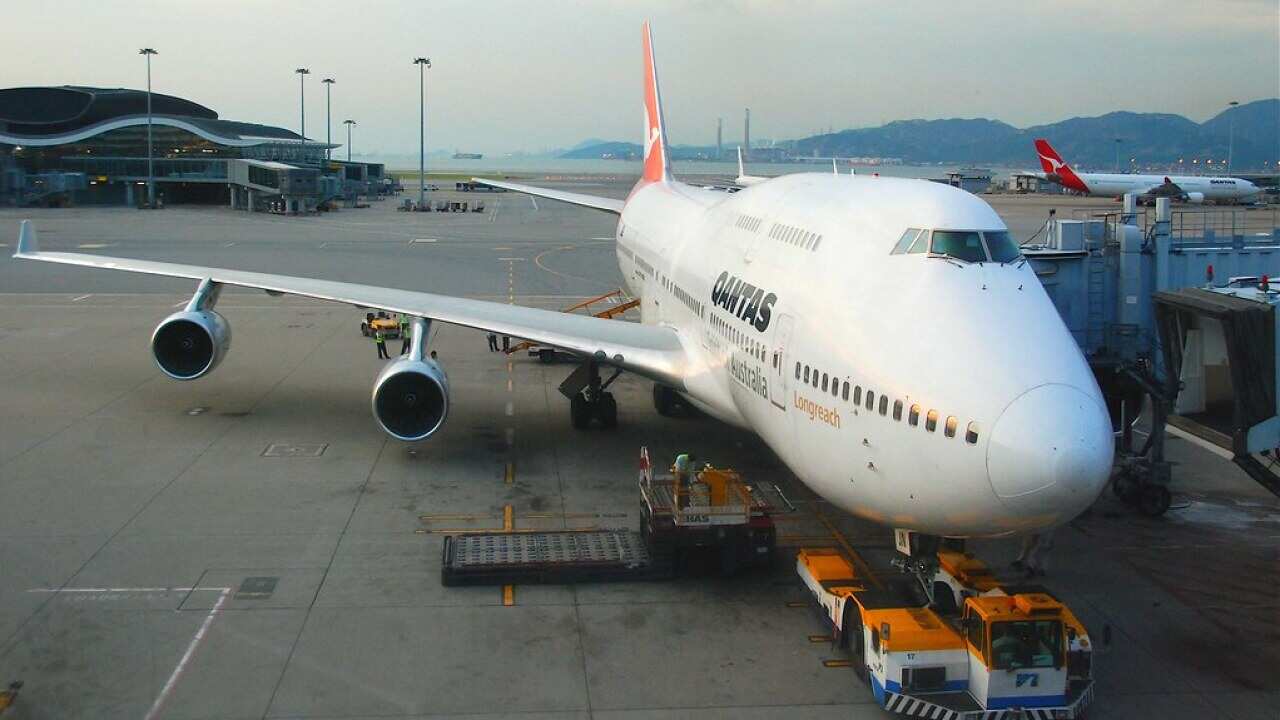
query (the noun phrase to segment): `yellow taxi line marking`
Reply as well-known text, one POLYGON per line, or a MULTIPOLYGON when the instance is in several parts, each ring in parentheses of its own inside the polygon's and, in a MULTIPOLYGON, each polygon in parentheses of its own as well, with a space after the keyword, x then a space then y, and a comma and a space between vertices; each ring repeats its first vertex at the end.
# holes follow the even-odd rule
MULTIPOLYGON (((512 531, 514 528, 514 521, 512 505, 508 504, 504 506, 503 516, 504 531, 512 531)), ((514 586, 509 584, 503 586, 503 606, 514 606, 514 586)))
POLYGON ((808 640, 812 643, 823 643, 831 641, 831 636, 822 634, 812 634, 808 636, 808 640))
POLYGON ((787 601, 785 605, 789 608, 796 608, 807 607, 808 603, 800 601, 787 601))
POLYGON ((512 392, 513 388, 513 382, 511 378, 508 378, 507 383, 507 390, 508 392, 512 392))
POLYGON ((512 485, 514 477, 514 463, 508 462, 505 467, 504 480, 506 485, 512 485))
POLYGON ((823 666, 827 668, 840 668, 851 667, 853 663, 849 660, 841 659, 830 659, 822 661, 823 666))

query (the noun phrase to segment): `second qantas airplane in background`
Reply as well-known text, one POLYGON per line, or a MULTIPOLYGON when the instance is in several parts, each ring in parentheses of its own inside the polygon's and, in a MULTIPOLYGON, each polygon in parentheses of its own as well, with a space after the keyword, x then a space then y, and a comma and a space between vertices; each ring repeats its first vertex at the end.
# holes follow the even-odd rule
POLYGON ((207 374, 228 350, 228 324, 212 309, 222 284, 248 287, 406 313, 415 317, 412 352, 386 366, 373 385, 372 410, 383 429, 400 440, 421 440, 439 431, 451 402, 443 368, 425 353, 427 324, 439 321, 528 339, 576 354, 581 364, 566 383, 573 426, 614 425, 618 414, 602 370, 628 371, 655 380, 654 400, 661 414, 681 399, 726 422, 755 432, 812 490, 847 512, 916 533, 919 558, 941 537, 999 536, 1040 530, 1066 522, 1092 504, 1108 479, 1113 454, 1112 425, 1090 368, 1001 219, 986 202, 970 193, 928 181, 813 173, 762 179, 735 193, 686 184, 673 179, 650 32, 643 32, 645 137, 642 176, 625 200, 477 179, 488 184, 617 214, 616 253, 625 283, 641 301, 640 325, 465 298, 306 278, 38 249, 31 224, 23 223, 17 258, 188 278, 201 282, 188 307, 163 321, 154 333, 151 349, 162 371, 180 380, 207 374))
POLYGON ((1120 198, 1127 193, 1145 197, 1168 197, 1190 203, 1246 201, 1260 194, 1260 189, 1249 181, 1233 177, 1106 173, 1087 173, 1074 171, 1045 139, 1036 139, 1035 145, 1044 174, 1036 175, 1060 184, 1069 189, 1088 195, 1120 198))

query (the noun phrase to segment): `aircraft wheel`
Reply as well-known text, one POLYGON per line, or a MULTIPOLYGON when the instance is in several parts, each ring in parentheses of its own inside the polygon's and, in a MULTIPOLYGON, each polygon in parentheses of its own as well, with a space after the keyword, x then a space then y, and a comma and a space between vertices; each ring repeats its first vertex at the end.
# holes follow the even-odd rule
POLYGON ((1111 488, 1115 497, 1127 503, 1132 502, 1137 498, 1141 490, 1140 486, 1136 479, 1130 471, 1122 469, 1116 474, 1111 483, 1111 488))
POLYGON ((1137 499, 1139 512, 1149 517, 1158 517, 1163 515, 1169 508, 1171 504, 1171 493, 1168 488, 1162 485, 1149 484, 1141 489, 1137 499))
POLYGON ((615 399, 611 393, 603 393, 597 402, 596 412, 604 428, 611 429, 617 427, 617 404, 615 399))
POLYGON ((576 429, 585 429, 589 425, 590 419, 590 407, 585 396, 579 393, 572 398, 570 404, 571 425, 576 429))
POLYGON ((360 327, 362 336, 369 337, 369 327, 366 322, 362 322, 360 327))

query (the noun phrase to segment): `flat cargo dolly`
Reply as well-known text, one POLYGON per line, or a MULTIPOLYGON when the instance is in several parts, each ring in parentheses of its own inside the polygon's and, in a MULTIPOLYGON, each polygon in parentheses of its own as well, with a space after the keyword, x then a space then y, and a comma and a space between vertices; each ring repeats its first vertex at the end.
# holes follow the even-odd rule
POLYGON ((590 531, 500 532, 446 536, 443 550, 442 583, 446 586, 522 584, 563 584, 592 581, 659 579, 670 575, 669 563, 656 562, 640 533, 622 530, 590 531))

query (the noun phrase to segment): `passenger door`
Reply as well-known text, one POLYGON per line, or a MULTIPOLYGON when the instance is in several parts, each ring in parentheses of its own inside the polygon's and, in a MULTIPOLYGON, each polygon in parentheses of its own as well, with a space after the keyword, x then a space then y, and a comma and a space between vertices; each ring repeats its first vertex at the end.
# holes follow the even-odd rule
POLYGON ((789 344, 794 324, 792 316, 783 314, 779 316, 777 326, 775 331, 769 371, 770 375, 769 391, 770 399, 774 406, 785 412, 788 382, 788 357, 786 350, 789 344))

